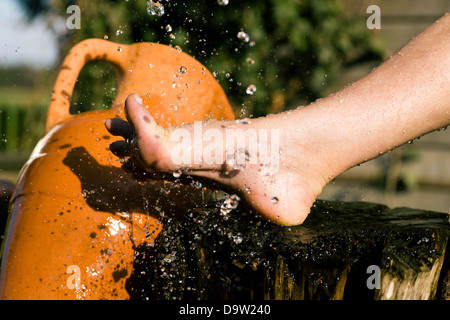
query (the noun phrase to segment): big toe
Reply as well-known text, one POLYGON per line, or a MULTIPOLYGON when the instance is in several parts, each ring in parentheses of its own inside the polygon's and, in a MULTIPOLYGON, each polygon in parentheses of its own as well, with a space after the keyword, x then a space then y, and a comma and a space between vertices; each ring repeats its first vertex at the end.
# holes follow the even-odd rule
POLYGON ((144 167, 150 167, 162 170, 166 169, 166 165, 168 153, 167 138, 166 129, 158 125, 147 109, 142 104, 142 100, 138 94, 130 94, 125 101, 125 112, 127 119, 132 126, 133 136, 136 141, 135 149, 134 156, 141 158, 139 160, 144 167))

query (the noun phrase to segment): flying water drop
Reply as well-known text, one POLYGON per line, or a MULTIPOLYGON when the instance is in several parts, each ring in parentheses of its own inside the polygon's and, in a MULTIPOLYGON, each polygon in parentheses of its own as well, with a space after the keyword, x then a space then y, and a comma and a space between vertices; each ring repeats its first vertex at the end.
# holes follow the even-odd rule
POLYGON ((185 66, 181 66, 179 69, 179 71, 181 74, 185 74, 187 72, 187 68, 185 66))
POLYGON ((156 15, 160 17, 164 15, 165 12, 163 4, 159 2, 155 2, 151 0, 147 1, 147 13, 150 15, 156 15))
POLYGON ((182 171, 181 170, 177 170, 173 172, 173 176, 174 178, 178 178, 182 175, 182 171))
POLYGON ((254 64, 255 63, 253 59, 249 57, 246 59, 246 62, 249 64, 254 64))
POLYGON ((230 196, 222 203, 220 210, 222 215, 226 215, 232 211, 233 209, 237 208, 238 204, 240 200, 240 197, 235 194, 234 194, 230 196))
POLYGON ((249 34, 243 31, 240 31, 239 33, 238 31, 237 38, 240 40, 246 43, 248 43, 250 41, 250 37, 249 34))
POLYGON ((246 90, 246 93, 249 95, 253 95, 256 91, 256 86, 253 84, 252 84, 248 86, 246 90))

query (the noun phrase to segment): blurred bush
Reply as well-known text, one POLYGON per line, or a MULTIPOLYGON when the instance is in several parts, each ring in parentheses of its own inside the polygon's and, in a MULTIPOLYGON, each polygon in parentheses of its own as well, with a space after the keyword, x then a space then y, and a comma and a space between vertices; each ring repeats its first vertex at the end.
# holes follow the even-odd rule
MULTIPOLYGON (((42 14, 51 17, 57 15, 67 18, 70 14, 66 13, 67 6, 77 4, 81 11, 81 28, 72 30, 62 42, 61 57, 75 44, 85 38, 107 38, 112 41, 123 43, 146 41, 178 46, 185 52, 193 56, 207 67, 211 72, 216 71, 218 79, 236 110, 236 115, 257 116, 280 111, 310 102, 324 95, 325 90, 336 81, 344 68, 365 61, 382 61, 385 53, 366 26, 365 18, 351 16, 346 13, 346 2, 337 0, 268 0, 264 1, 244 0, 229 0, 225 6, 226 0, 201 1, 197 0, 160 0, 166 12, 163 16, 152 15, 147 12, 147 0, 80 0, 76 1, 62 0, 42 0, 36 1, 20 0, 31 15, 42 14), (249 41, 243 41, 236 36, 241 30, 249 35, 249 41), (245 89, 250 85, 256 86, 256 91, 250 96, 245 89)), ((72 112, 108 107, 114 98, 115 79, 112 67, 103 63, 91 63, 81 72, 73 97, 72 112)))

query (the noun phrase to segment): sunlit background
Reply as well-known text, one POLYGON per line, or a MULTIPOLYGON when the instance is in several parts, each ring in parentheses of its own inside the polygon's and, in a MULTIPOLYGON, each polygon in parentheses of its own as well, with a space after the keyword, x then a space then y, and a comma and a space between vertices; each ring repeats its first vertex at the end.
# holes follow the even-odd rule
MULTIPOLYGON (((258 116, 291 108, 309 102, 333 92, 364 75, 431 23, 450 10, 450 3, 446 0, 419 1, 415 0, 388 1, 336 0, 262 2, 229 0, 226 5, 211 1, 161 1, 166 7, 166 13, 161 18, 147 14, 145 0, 88 1, 0 0, 0 178, 15 182, 19 171, 42 133, 51 91, 61 59, 75 43, 89 37, 104 38, 117 42, 152 41, 180 47, 218 74, 217 78, 229 96, 237 116, 258 116), (366 7, 375 3, 381 7, 381 30, 366 29, 366 7), (78 4, 81 9, 81 30, 68 30, 66 26, 68 4, 78 4), (243 43, 236 37, 239 31, 247 31, 251 41, 243 43), (254 95, 249 96, 245 91, 250 84, 258 88, 254 95)), ((427 135, 388 154, 350 170, 329 184, 321 195, 322 199, 351 201, 370 201, 395 206, 405 206, 445 212, 450 211, 450 129, 427 135)), ((83 69, 72 100, 74 112, 107 107, 114 97, 114 73, 111 66, 104 63, 93 63, 83 69)))

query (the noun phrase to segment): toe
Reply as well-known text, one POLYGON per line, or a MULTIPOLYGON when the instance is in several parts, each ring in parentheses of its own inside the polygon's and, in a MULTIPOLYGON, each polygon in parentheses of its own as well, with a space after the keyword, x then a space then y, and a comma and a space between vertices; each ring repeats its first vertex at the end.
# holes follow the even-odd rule
POLYGON ((110 119, 105 120, 105 126, 108 131, 113 135, 117 136, 121 136, 125 139, 129 139, 133 138, 133 129, 131 125, 126 121, 122 119, 118 118, 114 118, 110 119))
POLYGON ((127 98, 125 102, 125 111, 126 117, 129 122, 136 131, 137 134, 140 129, 147 128, 145 129, 151 128, 156 125, 155 121, 148 111, 142 104, 142 100, 139 95, 135 94, 130 94, 127 98))
POLYGON ((127 142, 123 140, 119 140, 121 141, 116 141, 111 143, 109 146, 109 150, 115 155, 120 158, 124 158, 125 157, 130 156, 127 142))

